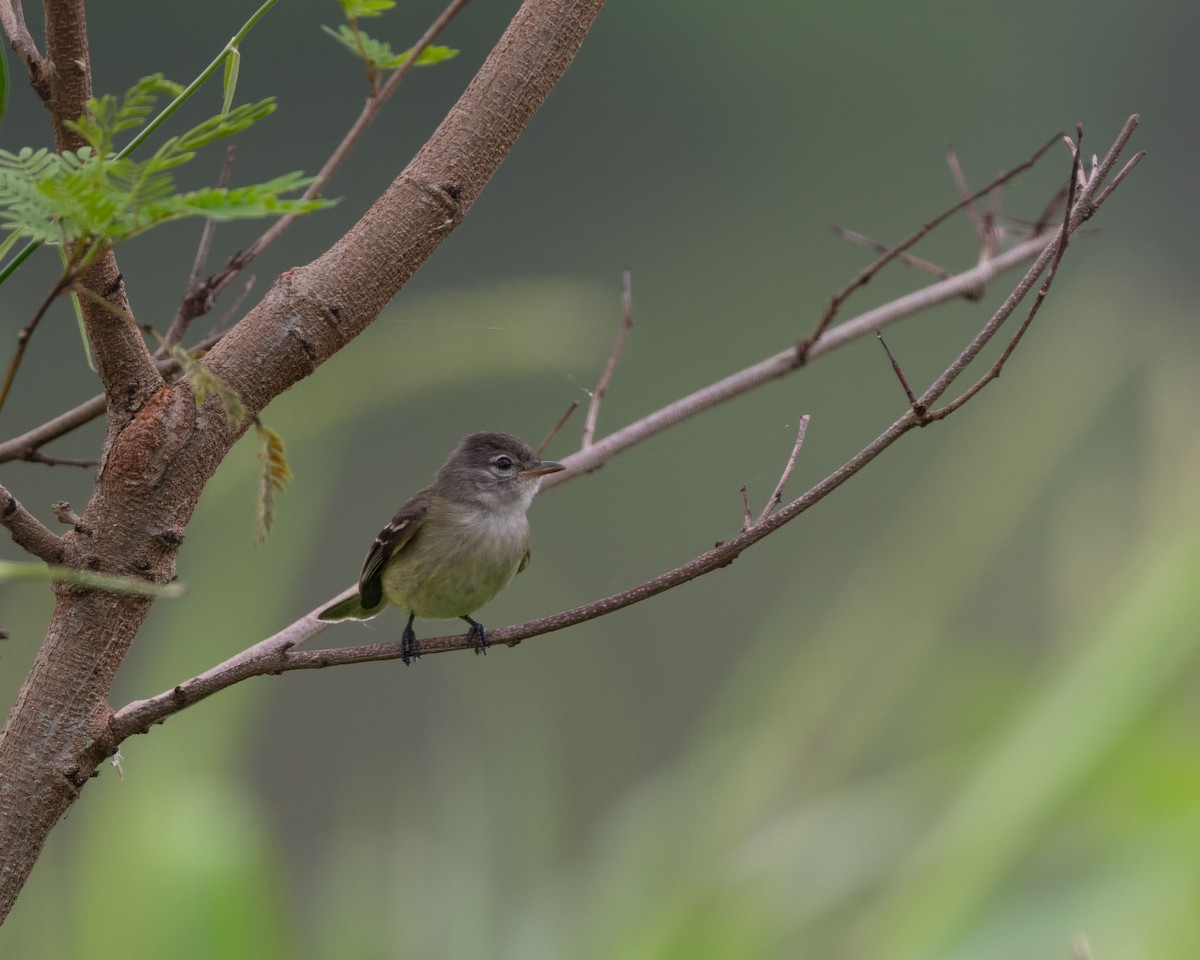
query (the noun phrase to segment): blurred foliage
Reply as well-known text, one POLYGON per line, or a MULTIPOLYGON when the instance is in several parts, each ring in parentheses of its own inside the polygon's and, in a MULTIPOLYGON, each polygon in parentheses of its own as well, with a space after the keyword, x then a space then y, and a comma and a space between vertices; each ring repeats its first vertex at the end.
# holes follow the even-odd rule
MULTIPOLYGON (((471 429, 509 429, 534 442, 598 376, 619 319, 619 267, 633 266, 635 327, 601 412, 601 432, 779 349, 807 330, 831 292, 866 256, 818 233, 825 218, 893 240, 953 199, 936 140, 952 137, 971 177, 1020 161, 1051 130, 1084 118, 1093 151, 1136 109, 1152 155, 1069 253, 1047 305, 1003 376, 951 420, 911 436, 825 503, 718 574, 615 616, 504 651, 258 679, 197 706, 124 746, 124 781, 107 769, 58 828, 0 939, 3 957, 253 956, 257 958, 786 958, 933 960, 1069 959, 1071 936, 1086 932, 1096 960, 1190 957, 1200 939, 1200 775, 1197 770, 1200 525, 1194 273, 1177 242, 1193 232, 1195 204, 1183 197, 1196 78, 1175 76, 1194 9, 1131 12, 1116 5, 963 9, 861 3, 838 9, 759 3, 734 30, 725 4, 609 6, 581 56, 466 223, 373 329, 266 411, 286 443, 295 481, 277 499, 270 545, 253 547, 258 452, 252 439, 238 447, 204 494, 179 561, 188 596, 156 607, 114 694, 118 703, 159 692, 271 633, 350 583, 376 530, 471 429), (1078 53, 1141 68, 1114 80, 1078 53)), ((759 507, 787 458, 799 413, 813 414, 792 495, 840 463, 894 417, 904 400, 876 344, 861 343, 650 443, 536 501, 532 567, 484 612, 484 623, 514 622, 612 592, 682 561, 737 528, 743 482, 759 507)), ((356 215, 480 58, 508 10, 476 7, 452 39, 465 53, 413 96, 402 126, 374 133, 333 217, 356 215)), ((888 340, 915 385, 939 370, 990 308, 956 304, 893 329, 888 340)), ((11 698, 47 616, 46 595, 5 588, 3 690, 11 698)), ((319 62, 280 43, 277 64, 301 63, 296 96, 339 115, 319 62)), ((1034 213, 1065 163, 1006 192, 1006 210, 1034 213)), ((172 308, 191 260, 181 239, 171 285, 148 283, 140 311, 172 308)), ((966 229, 917 251, 957 268, 975 257, 966 229)), ((322 633, 329 644, 395 637, 399 620, 322 633)), ((862 310, 913 280, 897 272, 849 304, 862 310)), ((298 4, 277 12, 316 34, 324 7, 298 4)), ((122 270, 167 275, 151 249, 140 264, 129 249, 122 270)), ((17 465, 13 489, 31 510, 32 465, 17 465)), ((310 235, 279 254, 283 266, 320 248, 310 235)), ((254 87, 256 50, 247 43, 240 84, 254 87)), ((572 447, 576 421, 549 451, 572 447)), ((54 497, 75 479, 54 472, 54 497)))

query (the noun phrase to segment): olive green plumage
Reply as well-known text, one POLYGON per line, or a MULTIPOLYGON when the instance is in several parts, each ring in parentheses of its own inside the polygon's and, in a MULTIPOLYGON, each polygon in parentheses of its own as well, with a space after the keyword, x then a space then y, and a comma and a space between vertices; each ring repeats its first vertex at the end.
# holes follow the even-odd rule
POLYGON ((478 653, 487 648, 485 629, 468 615, 492 600, 528 564, 530 535, 526 513, 544 475, 564 469, 561 463, 540 460, 526 442, 505 433, 479 433, 464 437, 437 473, 434 482, 407 501, 374 541, 360 575, 358 593, 321 611, 319 620, 371 619, 391 604, 410 614, 404 633, 402 654, 406 663, 416 654, 412 623, 415 618, 466 619, 478 653))

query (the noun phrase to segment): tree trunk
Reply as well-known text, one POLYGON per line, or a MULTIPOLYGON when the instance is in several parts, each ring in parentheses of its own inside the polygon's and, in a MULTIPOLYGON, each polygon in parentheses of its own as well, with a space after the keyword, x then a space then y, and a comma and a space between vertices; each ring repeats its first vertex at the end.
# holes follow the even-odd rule
MULTIPOLYGON (((362 219, 319 260, 283 274, 262 300, 203 361, 241 397, 249 418, 363 331, 467 212, 530 119, 571 62, 604 0, 526 0, 473 81, 425 146, 362 219)), ((176 552, 203 488, 246 425, 231 427, 214 399, 198 408, 186 383, 156 385, 145 377, 144 344, 123 321, 103 310, 86 319, 109 401, 110 431, 93 495, 79 525, 66 537, 65 564, 164 584, 174 577, 176 552)), ((45 639, 0 735, 0 920, 9 913, 52 828, 117 744, 109 729, 111 683, 151 607, 150 599, 58 584, 54 614, 45 639)), ((46 7, 50 18, 60 6, 73 24, 82 23, 82 2, 61 0, 46 7)))

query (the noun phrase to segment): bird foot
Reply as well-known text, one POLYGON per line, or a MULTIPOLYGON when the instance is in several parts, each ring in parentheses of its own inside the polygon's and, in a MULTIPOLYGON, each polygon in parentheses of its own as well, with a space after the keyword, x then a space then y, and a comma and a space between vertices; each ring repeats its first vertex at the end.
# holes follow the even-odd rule
POLYGON ((487 638, 486 631, 483 625, 469 617, 465 616, 461 618, 471 625, 466 638, 473 641, 476 654, 486 654, 487 649, 490 644, 487 638))
POLYGON ((402 634, 401 641, 401 657, 402 661, 406 666, 411 664, 412 661, 421 659, 416 636, 412 626, 412 621, 411 617, 402 634))

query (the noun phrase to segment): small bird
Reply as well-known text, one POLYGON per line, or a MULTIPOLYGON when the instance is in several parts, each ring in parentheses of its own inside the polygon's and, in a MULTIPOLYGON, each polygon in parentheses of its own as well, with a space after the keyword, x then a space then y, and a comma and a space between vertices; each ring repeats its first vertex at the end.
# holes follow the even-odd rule
POLYGON ((474 641, 477 654, 485 652, 488 645, 485 627, 469 615, 495 597, 528 564, 530 535, 526 513, 545 475, 566 469, 560 462, 539 459, 531 447, 520 439, 505 433, 486 432, 469 435, 460 442, 436 474, 434 482, 410 498, 376 538, 360 573, 358 593, 319 612, 320 621, 372 619, 389 603, 410 614, 401 641, 401 655, 405 665, 418 656, 413 622, 416 617, 439 619, 459 618, 471 625, 467 637, 474 641))

